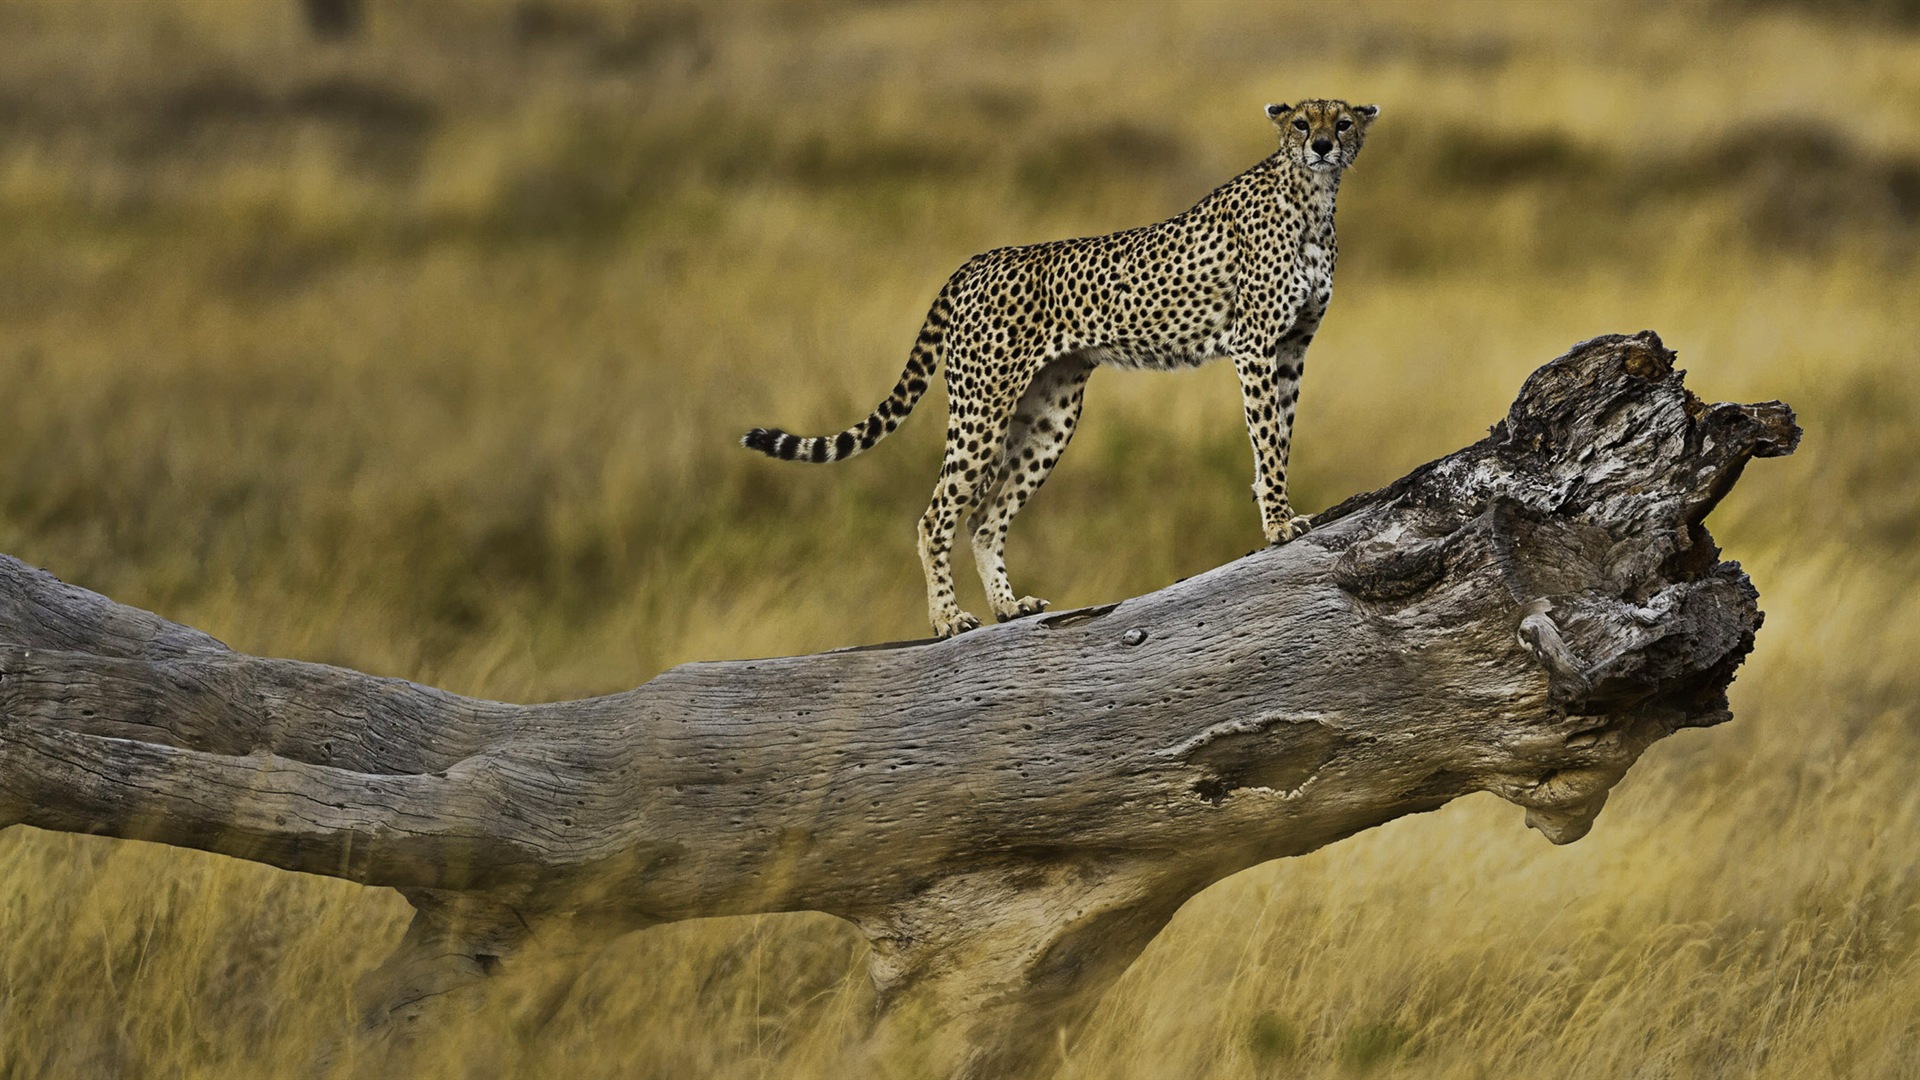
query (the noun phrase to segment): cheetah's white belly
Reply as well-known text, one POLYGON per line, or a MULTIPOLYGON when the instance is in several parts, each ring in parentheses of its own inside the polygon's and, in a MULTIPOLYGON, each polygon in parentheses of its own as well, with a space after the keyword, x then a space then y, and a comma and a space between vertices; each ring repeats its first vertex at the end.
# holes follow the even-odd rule
POLYGON ((1229 355, 1218 335, 1193 342, 1137 342, 1115 343, 1084 349, 1081 354, 1091 362, 1106 366, 1129 369, 1169 370, 1196 366, 1229 355))

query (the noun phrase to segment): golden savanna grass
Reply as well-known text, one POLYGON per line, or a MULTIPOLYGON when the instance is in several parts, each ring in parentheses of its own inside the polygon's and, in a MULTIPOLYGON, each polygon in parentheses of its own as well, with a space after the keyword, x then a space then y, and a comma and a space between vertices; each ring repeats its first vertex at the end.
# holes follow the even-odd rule
MULTIPOLYGON (((0 6, 0 550, 258 653, 322 660, 500 699, 545 700, 625 688, 683 660, 792 653, 924 633, 913 526, 935 473, 940 424, 921 416, 880 451, 829 470, 777 466, 731 445, 751 425, 836 431, 889 387, 935 288, 965 256, 994 246, 1122 228, 1170 216, 1271 148, 1262 103, 1323 94, 1381 103, 1384 113, 1342 196, 1340 294, 1313 350, 1297 444, 1296 506, 1320 508, 1478 438, 1532 368, 1588 335, 1658 328, 1710 400, 1790 400, 1808 431, 1798 456, 1757 463, 1709 524, 1760 587, 1768 621, 1733 693, 1736 722, 1659 744, 1619 789, 1592 837, 1555 850, 1487 795, 1234 877, 1197 896, 1129 973, 1064 1060, 1066 1077, 1920 1075, 1920 816, 1919 613, 1920 19, 1903 3, 1641 5, 612 4, 372 0, 366 34, 342 45, 309 41, 292 2, 12 0, 0 6)), ((16 829, 0 835, 0 1076, 273 1076, 299 1071, 314 1043, 348 1024, 352 983, 397 940, 408 909, 394 894, 191 852, 16 829)), ((869 1005, 858 937, 824 915, 691 922, 620 940, 570 986, 548 965, 505 978, 484 1012, 393 1063, 349 1053, 342 1075, 776 1077, 832 1074, 869 1005)), ((1232 373, 1223 365, 1186 375, 1100 375, 1082 435, 1011 538, 1016 584, 1065 606, 1115 600, 1224 562, 1260 542, 1232 373)), ((916 1076, 912 1053, 868 1067, 916 1076)))

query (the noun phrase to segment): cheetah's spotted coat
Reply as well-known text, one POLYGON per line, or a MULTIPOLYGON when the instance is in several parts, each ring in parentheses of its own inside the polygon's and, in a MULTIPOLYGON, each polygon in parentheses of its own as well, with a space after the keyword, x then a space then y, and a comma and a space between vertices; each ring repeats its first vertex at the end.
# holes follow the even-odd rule
POLYGON ((1173 370, 1227 357, 1237 368, 1255 460, 1254 490, 1268 541, 1282 543, 1306 531, 1307 518, 1294 516, 1286 496, 1287 461, 1304 355, 1330 300, 1336 252, 1334 212, 1340 177, 1359 151, 1378 108, 1313 99, 1296 106, 1268 105, 1267 112, 1281 134, 1281 149, 1169 221, 1102 236, 999 249, 974 257, 955 272, 938 294, 894 392, 865 421, 834 436, 804 437, 760 428, 745 435, 743 445, 786 460, 828 462, 858 455, 894 430, 922 396, 941 362, 946 360, 950 410, 944 461, 933 498, 919 526, 919 544, 934 631, 944 637, 975 628, 980 621, 957 605, 950 562, 955 531, 964 521, 992 611, 1002 620, 1039 612, 1047 602, 1013 594, 1003 553, 1010 522, 1056 464, 1077 424, 1086 380, 1097 365, 1173 370))

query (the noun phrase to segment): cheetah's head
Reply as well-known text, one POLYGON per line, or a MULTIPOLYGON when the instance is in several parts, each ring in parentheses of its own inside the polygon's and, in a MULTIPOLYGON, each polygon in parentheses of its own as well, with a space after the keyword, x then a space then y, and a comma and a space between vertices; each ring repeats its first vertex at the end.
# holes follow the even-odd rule
POLYGON ((1265 112, 1281 133, 1282 151, 1294 164, 1315 173, 1337 174, 1351 164, 1363 145, 1367 130, 1380 111, 1375 105, 1350 106, 1345 101, 1316 99, 1302 102, 1298 105, 1268 104, 1265 112))

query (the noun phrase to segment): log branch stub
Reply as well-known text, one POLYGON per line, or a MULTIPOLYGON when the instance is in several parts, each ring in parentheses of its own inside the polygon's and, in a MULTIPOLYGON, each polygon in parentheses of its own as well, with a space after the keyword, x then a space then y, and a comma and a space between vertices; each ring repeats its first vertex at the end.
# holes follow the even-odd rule
POLYGON ((538 706, 489 702, 328 666, 241 655, 202 633, 111 601, 0 555, 0 823, 158 841, 401 890, 420 915, 392 959, 365 983, 371 1029, 407 1028, 424 1007, 479 985, 529 941, 594 941, 661 921, 752 912, 818 910, 852 921, 870 940, 881 1044, 906 1022, 936 1025, 937 1065, 952 1076, 1035 1073, 1184 901, 1223 876, 1485 790, 1526 809, 1526 823, 1557 844, 1586 834, 1618 780, 1649 745, 1677 729, 1728 720, 1726 689, 1761 625, 1756 592, 1736 563, 1724 562, 1702 522, 1752 458, 1790 454, 1800 433, 1784 403, 1706 405, 1687 390, 1658 336, 1649 332, 1588 340, 1536 371, 1486 439, 1320 514, 1305 537, 1122 603, 1019 620, 942 641, 864 647, 814 656, 682 665, 622 695, 538 706))

